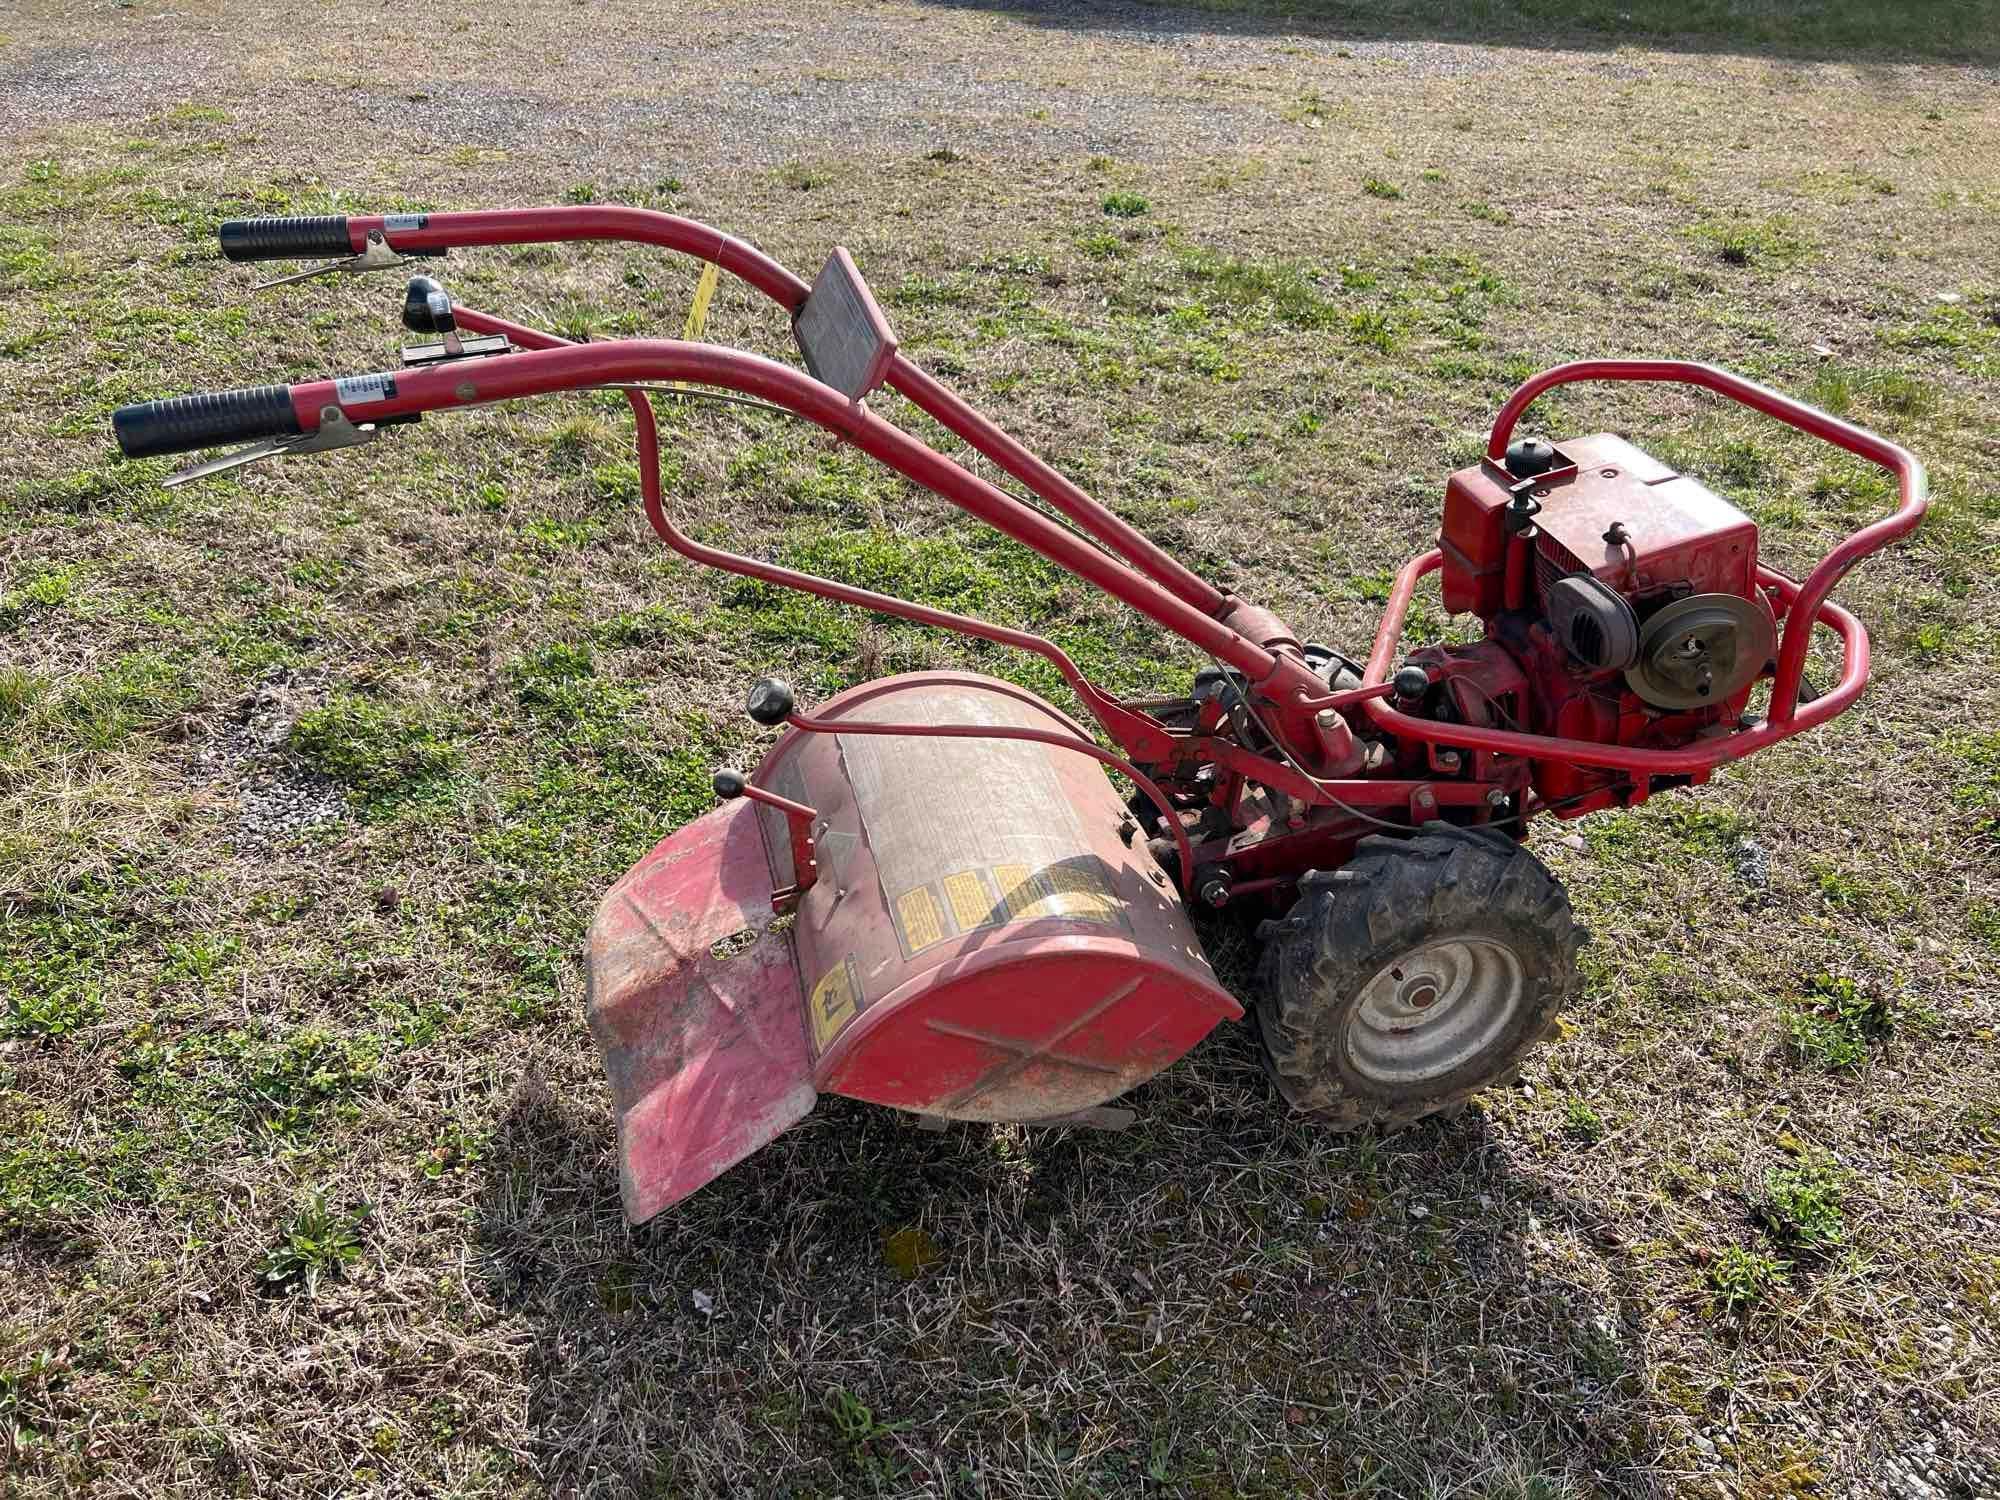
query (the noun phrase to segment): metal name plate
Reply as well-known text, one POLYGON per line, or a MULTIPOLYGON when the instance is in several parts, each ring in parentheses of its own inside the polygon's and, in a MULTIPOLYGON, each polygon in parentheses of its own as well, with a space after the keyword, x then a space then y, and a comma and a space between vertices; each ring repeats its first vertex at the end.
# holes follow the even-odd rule
POLYGON ((817 277, 813 289, 794 319, 795 336, 813 377, 854 400, 859 400, 881 384, 897 348, 897 339, 845 248, 837 246, 817 277))

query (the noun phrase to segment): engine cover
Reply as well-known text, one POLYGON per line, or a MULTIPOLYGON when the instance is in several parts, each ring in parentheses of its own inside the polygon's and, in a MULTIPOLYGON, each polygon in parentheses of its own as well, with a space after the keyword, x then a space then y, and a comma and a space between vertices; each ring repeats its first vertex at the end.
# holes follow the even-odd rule
POLYGON ((1549 482, 1539 517, 1538 571, 1545 584, 1571 573, 1586 570, 1628 598, 1639 599, 1658 589, 1755 597, 1758 528, 1748 516, 1693 478, 1681 474, 1613 434, 1600 434, 1560 444, 1560 454, 1575 465, 1574 475, 1549 482))
MULTIPOLYGON (((1679 473, 1614 434, 1599 434, 1558 444, 1556 468, 1534 482, 1532 493, 1539 502, 1536 577, 1540 597, 1561 578, 1586 571, 1637 604, 1653 591, 1755 595, 1758 529, 1750 518, 1695 479, 1679 473)), ((1504 591, 1507 543, 1505 516, 1515 483, 1500 466, 1485 461, 1450 477, 1440 538, 1444 603, 1451 613, 1470 611, 1489 619, 1499 612, 1504 591)))

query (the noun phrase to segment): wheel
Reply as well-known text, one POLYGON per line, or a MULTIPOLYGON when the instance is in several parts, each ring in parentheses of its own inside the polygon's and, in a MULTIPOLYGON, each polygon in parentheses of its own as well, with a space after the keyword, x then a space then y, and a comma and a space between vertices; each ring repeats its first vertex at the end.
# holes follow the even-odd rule
POLYGON ((1532 854, 1504 834, 1432 822, 1410 838, 1374 836, 1362 840, 1346 868, 1310 881, 1288 917, 1275 926, 1256 1012, 1267 1065, 1287 1101, 1339 1128, 1397 1128, 1459 1104, 1483 1086, 1516 1076, 1523 1054, 1551 1031, 1555 1015, 1578 989, 1576 955, 1588 936, 1574 921, 1563 888, 1532 854))

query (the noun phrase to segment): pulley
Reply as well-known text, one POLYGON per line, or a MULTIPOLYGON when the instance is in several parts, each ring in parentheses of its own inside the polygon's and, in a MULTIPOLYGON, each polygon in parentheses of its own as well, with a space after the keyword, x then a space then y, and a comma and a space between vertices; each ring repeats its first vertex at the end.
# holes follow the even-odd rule
POLYGON ((1657 611, 1642 626, 1636 661, 1626 671, 1627 684, 1646 702, 1664 709, 1686 710, 1726 701, 1752 682, 1772 659, 1776 641, 1776 626, 1763 602, 1729 594, 1709 593, 1683 598, 1657 611))

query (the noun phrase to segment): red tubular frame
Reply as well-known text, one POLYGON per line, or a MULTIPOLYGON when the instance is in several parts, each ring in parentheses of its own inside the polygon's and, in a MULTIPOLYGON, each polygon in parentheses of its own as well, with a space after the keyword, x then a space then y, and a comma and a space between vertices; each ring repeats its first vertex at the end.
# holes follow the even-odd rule
MULTIPOLYGON (((1313 765, 1324 761, 1311 716, 1325 706, 1357 707, 1379 728, 1406 740, 1658 775, 1694 775, 1830 719, 1855 701, 1866 681, 1869 653, 1865 629, 1827 596, 1854 563, 1914 529, 1928 506, 1922 464, 1895 444, 1717 367, 1679 361, 1611 360, 1568 363, 1533 377, 1509 396, 1489 436, 1488 459, 1499 464, 1520 413, 1548 388, 1584 379, 1675 382, 1706 387, 1887 468, 1901 484, 1899 510, 1847 537, 1799 584, 1766 568, 1758 575, 1785 615, 1769 715, 1761 725, 1673 750, 1627 747, 1424 720, 1399 712, 1381 696, 1417 581, 1441 564, 1436 550, 1412 560, 1397 577, 1358 693, 1331 694, 1298 656, 1266 647, 1284 639, 1281 623, 1213 588, 1064 478, 898 352, 889 364, 886 382, 1116 554, 1102 551, 801 371, 741 351, 675 341, 633 340, 581 346, 467 308, 459 317, 473 331, 501 333, 533 352, 398 374, 394 398, 348 408, 330 380, 293 386, 294 406, 303 429, 317 431, 321 409, 332 404, 358 422, 575 389, 677 380, 724 387, 769 401, 811 420, 1243 673, 1272 712, 1271 728, 1297 757, 1313 765), (1812 629, 1823 622, 1841 637, 1845 654, 1839 684, 1801 711, 1796 701, 1812 629), (1252 640, 1221 622, 1241 607, 1261 638, 1252 640)), ((795 314, 811 291, 807 283, 749 244, 691 219, 614 205, 348 218, 350 242, 357 253, 378 236, 392 250, 418 254, 458 247, 588 239, 647 243, 712 261, 795 314)), ((1094 688, 1059 648, 1039 637, 701 546, 667 520, 659 491, 657 431, 649 401, 628 389, 637 420, 648 518, 672 548, 699 563, 1033 652, 1050 661, 1110 733, 1138 760, 1166 760, 1177 744, 1162 725, 1094 688)), ((1264 757, 1238 752, 1221 758, 1269 768, 1269 782, 1317 804, 1369 783, 1304 777, 1264 757)))
MULTIPOLYGON (((332 405, 356 423, 595 387, 687 381, 729 389, 779 405, 841 437, 870 456, 1112 595, 1260 684, 1283 670, 1279 658, 970 472, 802 371, 743 351, 679 341, 630 339, 534 350, 468 363, 406 370, 395 377, 395 395, 352 405, 340 402, 335 380, 307 382, 291 386, 294 409, 304 432, 318 431, 321 410, 332 405)), ((1320 680, 1299 662, 1296 668, 1316 687, 1320 680)))
MULTIPOLYGON (((681 531, 666 513, 660 482, 657 420, 650 401, 640 390, 624 389, 634 414, 644 510, 651 525, 668 547, 697 564, 939 628, 948 629, 1042 656, 1052 664, 1094 715, 1123 741, 1138 740, 1142 745, 1164 740, 1165 730, 1154 721, 1126 707, 1089 682, 1067 654, 1046 638, 790 569, 701 544, 681 531)), ((453 314, 461 327, 474 333, 499 334, 525 349, 574 348, 572 341, 455 303, 453 314)))
MULTIPOLYGON (((347 225, 352 249, 358 254, 372 235, 381 235, 390 249, 405 253, 432 253, 450 248, 590 239, 646 243, 708 260, 758 289, 794 316, 810 291, 810 286, 772 258, 743 241, 699 222, 655 211, 616 206, 584 206, 439 213, 418 216, 420 224, 391 227, 383 216, 350 216, 347 225)), ((898 352, 889 363, 887 383, 1177 598, 1210 616, 1222 613, 1230 599, 1151 542, 898 352)))
MULTIPOLYGON (((1649 776, 1698 774, 1833 718, 1859 697, 1869 672, 1869 642, 1859 619, 1829 600, 1830 590, 1858 561, 1914 530, 1928 509, 1928 483, 1923 465, 1901 446, 1718 367, 1690 362, 1654 360, 1589 360, 1559 365, 1524 382, 1503 405, 1488 440, 1487 461, 1500 465, 1519 416, 1536 397, 1556 386, 1582 380, 1666 382, 1703 386, 1877 464, 1897 476, 1901 498, 1897 511, 1846 536, 1800 583, 1760 566, 1759 581, 1778 595, 1785 619, 1768 716, 1760 726, 1673 750, 1627 747, 1424 720, 1401 713, 1379 698, 1364 702, 1364 711, 1384 730, 1408 740, 1632 771, 1649 776), (1829 626, 1843 641, 1843 671, 1837 686, 1800 711, 1798 693, 1812 630, 1817 623, 1829 626)), ((1409 562, 1397 576, 1363 677, 1368 686, 1386 682, 1416 583, 1443 562, 1435 549, 1409 562)))

